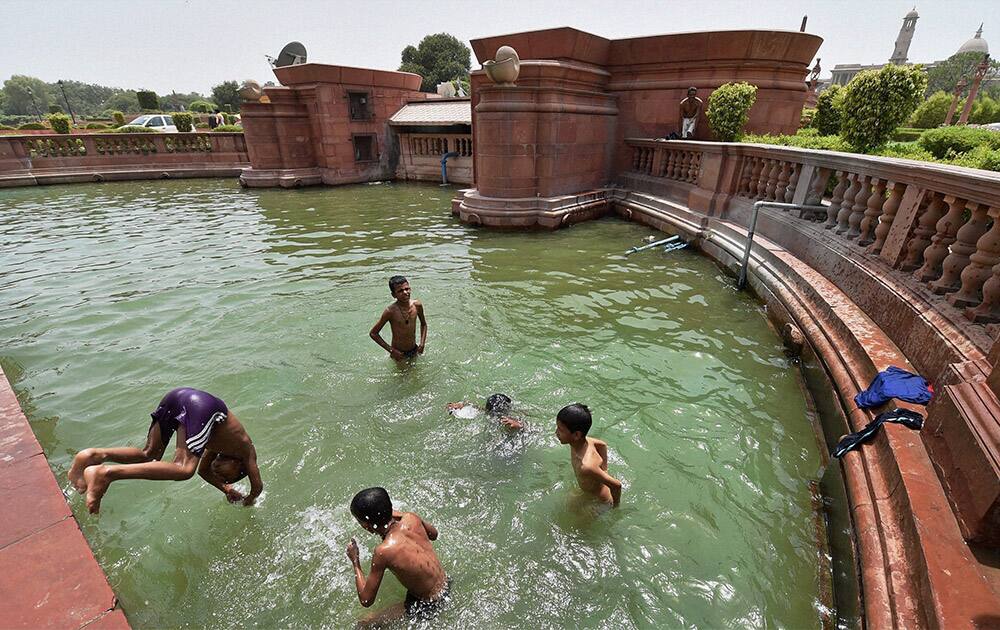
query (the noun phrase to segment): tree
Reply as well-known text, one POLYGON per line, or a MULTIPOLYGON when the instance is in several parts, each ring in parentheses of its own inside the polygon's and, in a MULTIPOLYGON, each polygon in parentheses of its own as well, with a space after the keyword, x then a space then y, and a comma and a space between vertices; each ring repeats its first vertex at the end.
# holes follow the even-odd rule
POLYGON ((190 111, 201 113, 213 113, 216 108, 215 104, 204 100, 195 100, 190 103, 188 107, 190 111))
POLYGON ((867 153, 885 144, 900 124, 907 120, 921 102, 927 85, 927 76, 921 65, 911 66, 899 66, 890 63, 879 70, 862 71, 852 79, 846 88, 841 125, 841 137, 859 152, 867 153))
POLYGON ((155 92, 146 90, 136 91, 136 96, 141 109, 146 110, 154 110, 159 109, 159 103, 157 94, 155 92))
POLYGON ((1000 122, 1000 102, 988 96, 984 95, 974 101, 972 111, 970 115, 969 122, 975 124, 986 124, 996 122, 1000 122))
POLYGON ((212 88, 212 98, 219 108, 225 107, 223 105, 229 104, 234 112, 239 110, 242 100, 238 93, 239 85, 236 81, 225 81, 217 85, 212 88))
MULTIPOLYGON (((966 52, 953 55, 928 71, 928 84, 925 93, 929 95, 941 91, 952 94, 959 80, 965 77, 967 84, 961 95, 966 96, 970 87, 977 67, 983 59, 983 54, 976 52, 966 52)), ((1000 62, 991 60, 983 83, 1000 77, 1000 62)))
POLYGON ((816 113, 811 125, 816 128, 820 135, 837 135, 840 131, 843 105, 844 91, 842 86, 834 84, 822 92, 817 99, 816 113))
POLYGON ((422 77, 421 92, 435 92, 437 84, 458 79, 466 79, 471 65, 471 51, 464 43, 448 33, 439 33, 423 37, 417 47, 410 45, 402 50, 399 71, 415 73, 422 77))
POLYGON ((118 92, 111 96, 103 105, 102 110, 115 110, 130 113, 135 113, 141 110, 135 91, 128 90, 118 92))
POLYGON ((181 111, 190 109, 190 105, 195 101, 205 99, 202 95, 194 92, 186 94, 174 92, 168 95, 161 95, 159 99, 161 108, 167 111, 181 111))
MULTIPOLYGON (((927 100, 920 104, 909 119, 909 125, 916 128, 925 129, 937 127, 944 123, 954 96, 942 91, 938 91, 931 95, 927 100)), ((955 112, 960 113, 964 104, 964 99, 960 99, 955 112)))
POLYGON ((3 89, 5 94, 4 105, 4 113, 18 115, 35 115, 39 112, 47 112, 50 100, 47 84, 40 79, 23 75, 14 75, 9 79, 5 81, 3 89), (32 95, 34 99, 34 106, 32 102, 32 95))
POLYGON ((743 82, 738 83, 727 83, 714 90, 709 97, 708 107, 706 113, 711 130, 720 141, 729 142, 738 140, 742 136, 743 128, 749 119, 749 111, 756 100, 757 86, 743 82))

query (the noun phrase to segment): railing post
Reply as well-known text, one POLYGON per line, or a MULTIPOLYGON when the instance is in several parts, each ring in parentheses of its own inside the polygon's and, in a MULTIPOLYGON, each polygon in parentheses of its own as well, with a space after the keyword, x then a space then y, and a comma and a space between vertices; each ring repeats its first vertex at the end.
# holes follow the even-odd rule
POLYGON ((790 164, 788 161, 782 160, 774 192, 774 200, 783 203, 790 179, 790 164))
POLYGON ((788 184, 786 187, 783 201, 786 203, 792 203, 799 181, 802 169, 802 165, 798 163, 790 163, 791 173, 788 184))
POLYGON ((865 212, 870 195, 871 183, 871 176, 858 174, 858 178, 860 183, 860 188, 855 196, 848 220, 848 229, 846 235, 847 239, 852 240, 860 235, 860 224, 865 212))
POLYGON ((771 160, 766 181, 763 198, 770 201, 774 201, 774 194, 777 183, 781 162, 778 160, 771 160))
POLYGON ((936 233, 931 239, 931 243, 923 253, 924 264, 916 273, 917 278, 922 281, 936 280, 941 274, 941 263, 948 254, 949 246, 954 242, 966 205, 966 201, 952 195, 945 195, 944 200, 949 206, 948 212, 938 221, 935 227, 936 233))
POLYGON ((950 254, 943 260, 941 277, 930 286, 935 294, 943 294, 955 291, 961 287, 961 273, 970 262, 970 255, 975 252, 978 241, 986 232, 988 224, 987 206, 978 204, 970 204, 971 215, 969 220, 957 231, 956 238, 950 248, 950 254))
POLYGON ((918 223, 908 244, 905 258, 900 263, 899 268, 904 271, 914 271, 923 264, 923 253, 929 245, 932 237, 935 233, 935 226, 942 216, 947 205, 940 193, 930 191, 925 194, 923 209, 919 211, 918 223))
POLYGON ((838 180, 832 194, 831 203, 828 209, 827 220, 823 227, 826 229, 831 229, 838 225, 838 221, 839 213, 843 205, 845 194, 849 186, 848 182, 849 174, 841 170, 834 172, 838 180))
POLYGON ((887 201, 885 198, 886 180, 879 178, 873 178, 873 191, 867 202, 867 206, 862 218, 860 226, 860 235, 857 243, 862 246, 867 246, 874 242, 873 232, 879 222, 879 218, 882 213, 882 208, 887 201))
POLYGON ((905 186, 897 182, 890 181, 886 183, 889 195, 882 207, 882 212, 874 232, 875 238, 874 242, 868 251, 872 254, 876 255, 880 253, 893 223, 900 204, 905 186))
POLYGON ((843 202, 837 217, 837 226, 835 230, 836 234, 844 234, 849 228, 849 219, 851 215, 855 200, 861 193, 862 187, 861 181, 862 176, 854 173, 847 174, 851 181, 849 188, 845 191, 843 202))
POLYGON ((975 250, 969 257, 969 263, 961 273, 961 286, 960 290, 947 296, 948 302, 957 307, 972 306, 980 301, 979 292, 992 273, 992 268, 1000 262, 1000 206, 993 206, 987 211, 988 217, 993 221, 989 231, 982 235, 975 244, 975 250))

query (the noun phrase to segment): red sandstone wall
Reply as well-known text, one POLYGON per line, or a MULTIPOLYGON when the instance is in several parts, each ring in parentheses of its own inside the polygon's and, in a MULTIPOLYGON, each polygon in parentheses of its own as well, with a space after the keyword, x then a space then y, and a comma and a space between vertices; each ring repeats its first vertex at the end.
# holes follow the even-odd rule
MULTIPOLYGON (((711 91, 726 82, 745 81, 758 85, 757 101, 750 114, 749 130, 757 132, 792 133, 797 129, 806 90, 804 81, 810 62, 823 39, 806 33, 777 31, 729 31, 654 36, 612 41, 568 27, 472 40, 471 44, 480 63, 492 58, 499 45, 513 46, 523 62, 516 87, 494 87, 481 71, 473 73, 473 127, 476 144, 476 183, 481 195, 507 198, 572 194, 607 184, 612 173, 626 167, 632 154, 623 141, 628 137, 661 137, 679 129, 679 105, 688 87, 696 86, 706 105, 711 91)), ((704 113, 695 132, 698 139, 711 138, 704 113)))
POLYGON ((413 74, 317 64, 304 64, 274 69, 282 87, 264 89, 271 103, 246 104, 243 108, 243 124, 253 170, 319 169, 323 183, 335 184, 392 178, 398 153, 389 144, 387 120, 408 101, 425 98, 430 95, 418 91, 422 78, 413 74), (378 159, 370 162, 356 162, 353 135, 376 135, 378 159), (366 92, 369 96, 370 120, 351 120, 348 92, 366 92))

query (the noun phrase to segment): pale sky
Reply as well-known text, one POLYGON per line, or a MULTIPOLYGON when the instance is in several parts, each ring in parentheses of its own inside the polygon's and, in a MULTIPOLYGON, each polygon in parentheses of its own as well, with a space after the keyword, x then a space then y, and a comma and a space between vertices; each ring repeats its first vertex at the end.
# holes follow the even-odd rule
MULTIPOLYGON (((745 29, 798 30, 802 15, 809 15, 807 31, 825 38, 820 50, 824 78, 837 63, 886 63, 905 14, 913 7, 914 0, 571 0, 433 0, 388 1, 242 0, 160 0, 152 3, 121 0, 0 0, 0 83, 16 73, 36 76, 47 82, 70 79, 116 87, 152 89, 160 94, 196 91, 205 94, 222 80, 275 80, 264 55, 275 56, 286 42, 297 39, 306 46, 310 62, 396 70, 402 49, 431 33, 448 32, 466 43, 472 38, 568 25, 610 39, 690 31, 745 29)), ((991 43, 994 56, 1000 46, 1000 4, 994 0, 926 0, 915 7, 920 15, 909 54, 910 62, 942 60, 951 55, 985 22, 983 38, 991 43)))

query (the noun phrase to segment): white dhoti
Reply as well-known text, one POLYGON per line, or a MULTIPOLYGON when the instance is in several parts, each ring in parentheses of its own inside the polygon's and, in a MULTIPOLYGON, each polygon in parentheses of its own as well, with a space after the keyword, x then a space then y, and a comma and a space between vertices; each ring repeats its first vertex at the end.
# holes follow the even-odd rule
POLYGON ((697 118, 693 117, 691 118, 682 118, 682 124, 681 137, 686 139, 689 135, 693 136, 695 129, 697 118))

